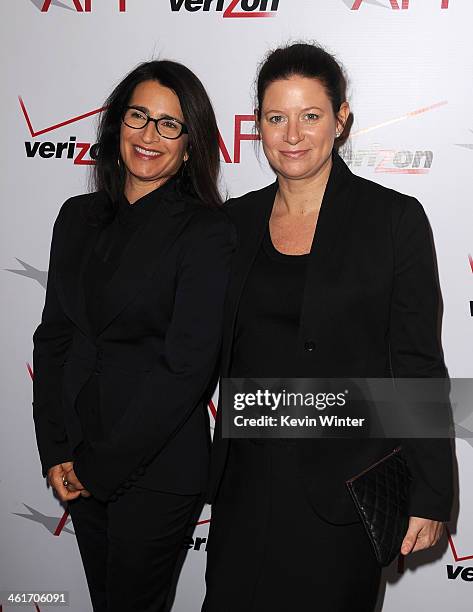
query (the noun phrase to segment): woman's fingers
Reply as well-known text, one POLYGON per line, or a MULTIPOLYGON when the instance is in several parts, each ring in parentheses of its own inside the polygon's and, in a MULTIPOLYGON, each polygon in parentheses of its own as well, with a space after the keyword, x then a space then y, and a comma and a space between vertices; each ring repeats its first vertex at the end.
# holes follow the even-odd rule
POLYGON ((73 466, 66 472, 66 477, 69 484, 68 490, 79 491, 81 496, 86 497, 90 497, 90 493, 84 487, 77 477, 74 471, 73 466))
POLYGON ((61 488, 64 488, 63 479, 64 471, 61 464, 49 468, 48 473, 48 480, 50 485, 57 491, 61 490, 61 488))
POLYGON ((411 516, 409 519, 409 526, 401 546, 401 553, 404 555, 434 546, 439 540, 443 531, 443 523, 429 519, 411 516))
POLYGON ((73 468, 73 462, 71 461, 67 461, 69 462, 65 462, 61 463, 62 469, 63 467, 64 472, 66 472, 73 468))
POLYGON ((80 496, 85 497, 90 497, 91 495, 83 486, 75 474, 73 467, 73 462, 65 462, 52 467, 48 471, 48 481, 62 502, 67 502, 77 498, 80 496))
POLYGON ((61 464, 54 466, 48 470, 48 481, 62 502, 66 502, 76 498, 80 495, 80 491, 73 490, 69 490, 66 485, 67 483, 66 474, 61 464))

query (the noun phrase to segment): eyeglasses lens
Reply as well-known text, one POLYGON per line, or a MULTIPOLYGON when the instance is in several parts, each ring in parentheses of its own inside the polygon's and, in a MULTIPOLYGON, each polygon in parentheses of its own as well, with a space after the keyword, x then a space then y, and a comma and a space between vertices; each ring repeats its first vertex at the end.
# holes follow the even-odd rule
MULTIPOLYGON (((162 136, 168 138, 176 138, 182 133, 182 126, 180 123, 169 118, 162 118, 157 121, 158 132, 162 136)), ((137 109, 129 108, 125 113, 123 120, 126 125, 134 129, 142 129, 148 122, 148 116, 143 112, 137 109)))

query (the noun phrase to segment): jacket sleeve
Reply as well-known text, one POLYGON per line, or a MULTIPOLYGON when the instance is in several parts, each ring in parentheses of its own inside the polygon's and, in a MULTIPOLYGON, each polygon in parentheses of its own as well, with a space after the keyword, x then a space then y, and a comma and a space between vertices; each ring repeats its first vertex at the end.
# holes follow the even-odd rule
POLYGON ((52 236, 45 303, 40 324, 33 335, 33 416, 43 476, 47 475, 47 470, 54 465, 71 460, 71 456, 63 419, 61 394, 64 359, 72 339, 73 325, 62 310, 56 291, 55 271, 60 255, 59 243, 63 239, 65 220, 65 210, 69 201, 63 205, 55 222, 52 236))
POLYGON ((105 440, 84 443, 77 455, 74 468, 79 480, 97 499, 105 501, 114 497, 129 480, 134 480, 179 429, 199 403, 214 373, 221 342, 224 297, 228 278, 231 257, 235 242, 233 228, 224 214, 213 213, 202 218, 188 230, 190 234, 179 267, 172 318, 165 337, 164 350, 125 412, 105 440))
MULTIPOLYGON (((400 216, 394 235, 395 265, 389 336, 392 372, 395 378, 443 378, 447 376, 440 343, 439 293, 433 245, 429 224, 421 204, 413 198, 406 198, 405 207, 400 216)), ((410 495, 409 515, 443 521, 449 521, 453 498, 453 457, 451 441, 447 438, 409 438, 402 441, 403 449, 413 477, 410 495)), ((450 411, 450 404, 443 398, 439 398, 431 410, 450 411)), ((449 416, 443 415, 446 422, 449 416)))

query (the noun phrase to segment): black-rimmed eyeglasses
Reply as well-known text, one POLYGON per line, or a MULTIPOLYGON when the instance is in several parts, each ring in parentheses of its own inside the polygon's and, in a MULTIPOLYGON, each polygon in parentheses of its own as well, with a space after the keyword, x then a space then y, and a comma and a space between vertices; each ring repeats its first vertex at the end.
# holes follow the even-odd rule
POLYGON ((141 129, 146 127, 149 122, 153 122, 159 135, 168 139, 178 139, 183 133, 188 133, 187 126, 183 123, 176 119, 168 116, 164 116, 157 119, 150 117, 146 112, 139 108, 131 106, 126 107, 126 108, 122 118, 124 124, 133 129, 141 129))

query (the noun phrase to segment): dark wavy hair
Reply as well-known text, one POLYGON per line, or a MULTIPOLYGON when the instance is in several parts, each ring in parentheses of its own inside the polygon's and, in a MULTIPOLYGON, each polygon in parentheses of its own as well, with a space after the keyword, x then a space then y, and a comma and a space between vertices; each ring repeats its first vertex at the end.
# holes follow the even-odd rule
POLYGON ((137 85, 145 81, 156 81, 173 91, 179 99, 185 123, 188 129, 188 149, 189 159, 181 167, 176 176, 179 190, 200 200, 203 205, 210 207, 218 207, 223 203, 218 188, 218 179, 220 166, 217 123, 212 105, 203 84, 191 70, 179 63, 167 60, 155 60, 139 64, 115 88, 105 102, 105 110, 101 116, 98 127, 96 151, 96 163, 91 174, 91 185, 94 190, 101 191, 107 194, 105 208, 96 216, 96 220, 106 221, 116 213, 118 199, 123 195, 125 185, 126 171, 123 163, 119 164, 120 154, 120 132, 123 113, 137 85))
MULTIPOLYGON (((300 42, 280 47, 269 52, 260 65, 257 76, 256 85, 256 97, 255 101, 258 119, 261 119, 261 110, 265 93, 268 86, 275 81, 286 79, 296 75, 304 77, 317 79, 324 87, 331 102, 333 111, 336 116, 343 102, 346 102, 347 80, 341 66, 334 56, 318 45, 304 42, 300 42)), ((354 118, 351 113, 340 136, 335 141, 335 147, 341 146, 347 138, 354 118)))

